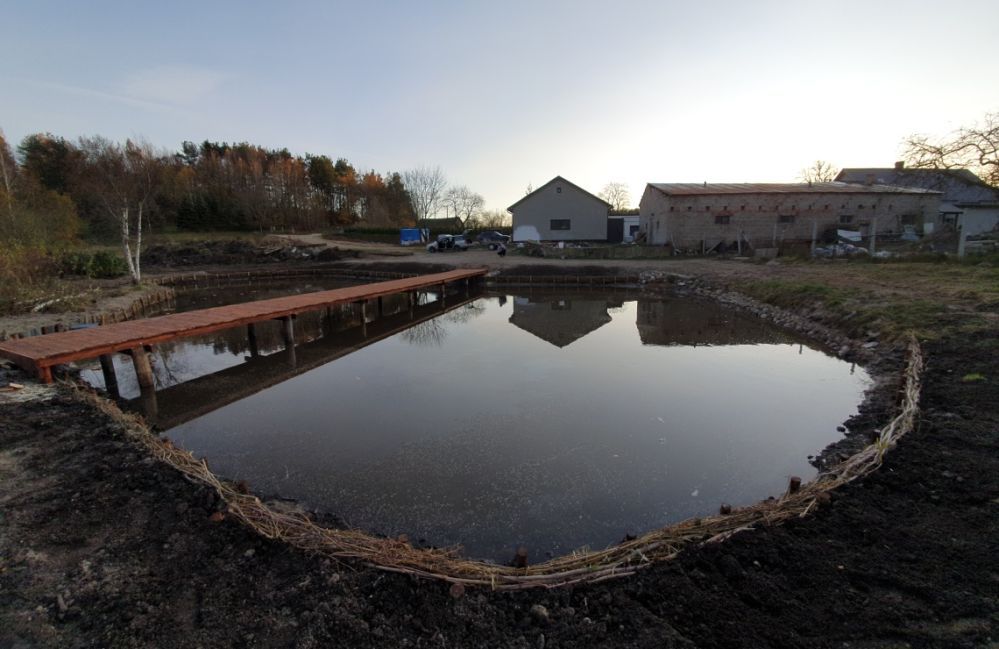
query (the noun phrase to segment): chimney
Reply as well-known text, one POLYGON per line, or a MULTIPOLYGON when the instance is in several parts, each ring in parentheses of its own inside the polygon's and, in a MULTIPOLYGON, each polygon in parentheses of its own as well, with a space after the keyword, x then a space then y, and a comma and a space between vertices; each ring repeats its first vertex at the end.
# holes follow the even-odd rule
POLYGON ((900 170, 904 169, 905 163, 904 161, 896 161, 894 165, 894 169, 896 170, 900 170))

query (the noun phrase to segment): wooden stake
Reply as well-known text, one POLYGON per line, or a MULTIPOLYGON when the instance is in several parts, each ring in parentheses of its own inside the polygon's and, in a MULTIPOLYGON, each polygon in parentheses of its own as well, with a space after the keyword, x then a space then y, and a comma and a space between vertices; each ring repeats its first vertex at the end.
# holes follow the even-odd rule
POLYGON ((790 495, 798 492, 801 486, 802 479, 798 476, 790 476, 789 483, 787 493, 790 495))
POLYGON ((526 568, 528 564, 528 552, 525 546, 520 546, 517 550, 512 562, 512 566, 516 568, 526 568))
POLYGON ((722 515, 727 515, 731 514, 732 510, 731 505, 727 504, 722 504, 719 509, 719 513, 722 515))

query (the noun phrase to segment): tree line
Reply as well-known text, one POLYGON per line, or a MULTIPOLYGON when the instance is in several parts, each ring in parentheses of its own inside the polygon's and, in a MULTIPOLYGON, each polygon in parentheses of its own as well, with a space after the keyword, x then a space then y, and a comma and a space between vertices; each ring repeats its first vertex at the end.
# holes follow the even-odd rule
POLYGON ((81 236, 119 239, 130 274, 137 283, 141 278, 142 233, 169 230, 209 231, 214 230, 280 231, 319 230, 342 226, 391 227, 409 226, 444 212, 471 223, 481 215, 484 199, 464 186, 448 188, 440 169, 419 168, 403 173, 360 172, 345 158, 334 159, 320 154, 293 155, 286 149, 270 149, 255 144, 203 141, 200 145, 186 140, 176 152, 159 149, 142 140, 127 139, 123 144, 100 136, 82 137, 73 141, 48 133, 29 134, 14 148, 0 133, 0 207, 7 215, 0 222, 0 240, 12 251, 32 250, 40 255, 71 244, 81 236))

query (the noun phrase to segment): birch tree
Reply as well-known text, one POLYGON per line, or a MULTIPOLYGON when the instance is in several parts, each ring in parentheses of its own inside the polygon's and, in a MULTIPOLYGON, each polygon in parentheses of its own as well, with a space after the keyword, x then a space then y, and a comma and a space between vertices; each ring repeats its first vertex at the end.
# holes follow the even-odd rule
POLYGON ((144 219, 158 182, 159 170, 156 154, 148 143, 127 140, 124 147, 102 137, 80 138, 80 150, 85 156, 88 178, 101 204, 111 218, 118 223, 121 244, 132 281, 136 284, 141 283, 141 256, 144 219))
POLYGON ((4 198, 7 208, 9 218, 14 221, 13 191, 14 177, 17 170, 15 160, 11 149, 3 134, 2 130, 0 130, 0 180, 3 184, 4 198))

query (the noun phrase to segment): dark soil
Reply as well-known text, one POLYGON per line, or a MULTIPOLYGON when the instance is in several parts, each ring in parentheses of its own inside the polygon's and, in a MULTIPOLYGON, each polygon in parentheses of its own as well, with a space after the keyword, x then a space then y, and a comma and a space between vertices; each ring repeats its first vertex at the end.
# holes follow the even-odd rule
POLYGON ((351 251, 344 251, 323 246, 299 246, 291 245, 266 247, 240 240, 222 241, 218 239, 188 244, 160 244, 149 246, 143 253, 143 262, 147 268, 158 269, 198 267, 207 266, 230 266, 234 265, 291 262, 329 262, 358 257, 358 253, 351 251))
POLYGON ((453 599, 445 585, 305 555, 257 535, 228 519, 213 523, 209 516, 221 506, 212 494, 148 457, 108 417, 60 388, 51 400, 0 404, 0 648, 27 647, 583 647, 997 647, 999 635, 999 400, 994 381, 999 375, 999 357, 973 351, 998 347, 999 332, 926 344, 928 362, 919 427, 891 452, 881 470, 840 490, 831 503, 810 517, 781 526, 740 533, 726 542, 684 552, 676 561, 653 567, 635 577, 593 586, 507 594, 472 589, 453 599), (987 381, 962 381, 969 371, 986 375, 987 381))

